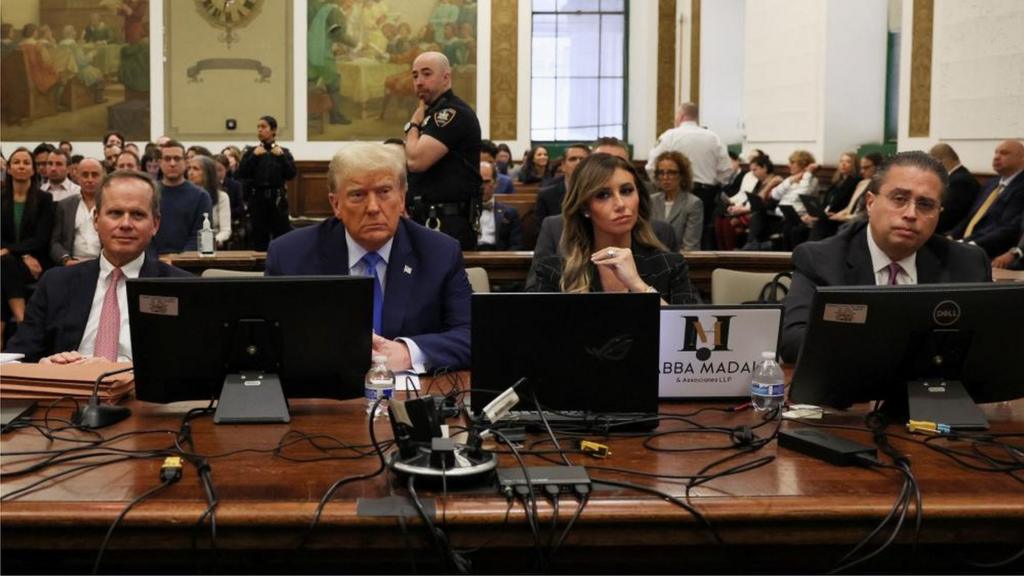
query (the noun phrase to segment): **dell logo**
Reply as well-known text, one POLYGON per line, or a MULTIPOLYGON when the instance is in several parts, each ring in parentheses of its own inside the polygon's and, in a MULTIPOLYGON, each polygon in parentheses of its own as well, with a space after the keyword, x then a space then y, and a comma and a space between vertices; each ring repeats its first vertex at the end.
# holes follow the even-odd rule
POLYGON ((941 326, 948 326, 957 322, 961 315, 961 310, 957 302, 946 300, 939 303, 935 308, 933 312, 933 318, 935 323, 941 326))

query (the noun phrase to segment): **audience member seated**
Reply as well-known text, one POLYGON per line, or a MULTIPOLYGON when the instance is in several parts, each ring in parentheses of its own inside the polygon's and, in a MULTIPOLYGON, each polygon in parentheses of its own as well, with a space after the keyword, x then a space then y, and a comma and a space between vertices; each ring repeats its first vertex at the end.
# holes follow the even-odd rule
POLYGON ((669 252, 654 234, 650 225, 651 213, 651 200, 631 163, 618 157, 596 152, 583 161, 577 169, 564 204, 563 217, 565 224, 560 243, 563 256, 557 254, 546 257, 537 264, 535 292, 655 292, 660 294, 663 304, 687 304, 700 302, 698 294, 689 281, 685 259, 678 252, 669 252))
POLYGON ((524 162, 517 172, 516 177, 519 183, 524 184, 545 184, 552 176, 548 152, 546 148, 542 146, 538 146, 531 149, 524 162))
POLYGON ((512 207, 497 202, 494 198, 495 194, 497 170, 493 162, 480 161, 480 173, 483 181, 482 196, 482 210, 479 221, 480 230, 478 236, 477 249, 483 251, 515 251, 524 249, 522 228, 518 212, 512 207))
POLYGON ((118 155, 115 161, 115 171, 141 171, 141 165, 140 160, 136 153, 129 150, 125 150, 118 155))
POLYGON ((232 231, 231 222, 231 211, 230 200, 226 192, 220 188, 215 163, 209 156, 201 155, 195 155, 188 163, 187 180, 207 193, 211 200, 213 210, 208 214, 215 238, 216 248, 222 248, 231 236, 232 231))
POLYGON ((125 280, 140 277, 166 277, 189 276, 188 273, 161 262, 146 250, 160 225, 160 198, 155 182, 145 174, 137 172, 115 172, 105 178, 96 196, 93 222, 102 246, 101 257, 78 265, 55 268, 44 275, 29 304, 24 323, 10 342, 9 351, 24 353, 29 361, 43 360, 58 363, 74 363, 90 357, 105 358, 112 361, 132 361, 132 352, 125 280))
POLYGON ((949 144, 939 143, 932 147, 929 153, 943 164, 949 176, 949 184, 943 199, 943 208, 936 231, 940 234, 947 234, 965 218, 976 200, 980 187, 978 180, 968 169, 961 164, 959 156, 949 144))
POLYGON ((115 145, 109 145, 104 147, 103 153, 104 159, 104 167, 108 172, 112 172, 116 170, 116 165, 117 157, 122 153, 122 147, 115 145))
POLYGON ((159 182, 162 178, 160 172, 160 154, 158 149, 155 151, 146 153, 142 159, 144 171, 150 175, 155 180, 159 182))
POLYGON ((746 229, 748 238, 742 250, 756 250, 771 249, 770 235, 781 229, 781 220, 772 213, 774 207, 771 198, 773 190, 783 182, 782 178, 774 173, 774 164, 766 153, 751 159, 751 171, 759 181, 756 188, 748 197, 756 197, 756 204, 748 201, 746 206, 731 206, 727 209, 734 222, 734 231, 738 234, 746 229))
POLYGON ((40 185, 40 190, 50 193, 55 203, 67 198, 77 196, 79 191, 79 186, 68 178, 68 167, 70 160, 68 153, 60 149, 56 149, 48 155, 47 163, 47 180, 40 185))
POLYGON ((464 268, 461 249, 458 240, 425 228, 402 216, 407 188, 406 164, 403 152, 390 144, 350 143, 335 154, 328 169, 329 200, 335 215, 318 225, 297 229, 274 240, 269 247, 266 263, 266 275, 361 275, 375 277, 373 353, 386 355, 393 370, 433 371, 446 368, 459 369, 468 367, 470 351, 470 285, 464 268))
POLYGON ((40 190, 38 182, 34 175, 34 167, 32 155, 27 148, 19 147, 10 155, 8 162, 8 174, 4 182, 0 202, 0 270, 3 312, 0 318, 0 333, 9 317, 20 324, 24 318, 27 293, 27 286, 39 278, 48 264, 49 241, 53 224, 53 204, 51 194, 40 190))
POLYGON ((50 143, 42 142, 32 150, 33 164, 37 179, 40 185, 48 180, 48 164, 49 154, 56 149, 50 143))
POLYGON ((1017 240, 1022 218, 1024 214, 1024 178, 1020 175, 1024 167, 1024 145, 1018 140, 1005 140, 997 146, 992 162, 992 166, 998 177, 991 178, 981 191, 968 216, 953 229, 951 236, 956 239, 982 247, 991 258, 997 257, 1014 245, 1017 240))
POLYGON ((855 152, 846 152, 841 155, 836 171, 834 172, 831 185, 822 199, 822 205, 829 218, 825 219, 818 218, 808 214, 804 215, 803 220, 810 228, 810 240, 820 240, 834 235, 840 225, 830 217, 847 207, 862 176, 858 175, 859 159, 855 152))
POLYGON ((782 211, 778 206, 791 205, 801 219, 807 212, 799 195, 816 193, 817 181, 812 172, 816 168, 814 156, 809 152, 804 150, 797 150, 790 155, 789 160, 790 175, 771 191, 771 197, 777 204, 774 214, 781 219, 781 227, 783 242, 783 248, 790 250, 805 239, 808 231, 802 222, 799 224, 785 220, 782 211))
POLYGON ((938 220, 944 188, 948 185, 946 171, 938 161, 921 151, 897 153, 879 173, 880 187, 878 193, 869 191, 866 197, 868 222, 859 222, 826 240, 802 244, 792 252, 794 270, 792 284, 783 302, 785 307, 781 352, 782 359, 787 362, 795 362, 803 341, 814 294, 818 286, 855 285, 894 285, 960 282, 981 282, 991 280, 991 269, 983 251, 933 234, 938 220))
POLYGON ((115 146, 119 148, 123 148, 126 141, 124 135, 120 132, 116 131, 112 131, 105 134, 101 142, 104 148, 115 146))
MULTIPOLYGON (((481 149, 480 158, 481 162, 487 162, 496 163, 496 159, 498 152, 498 147, 493 141, 485 139, 481 141, 481 149)), ((508 176, 499 172, 497 176, 496 186, 494 190, 494 194, 507 194, 514 193, 514 185, 512 179, 508 176)))
POLYGON ((159 254, 197 250, 197 233, 202 228, 203 214, 212 212, 212 203, 210 195, 185 179, 185 150, 182 144, 174 140, 169 140, 161 146, 161 156, 160 165, 163 178, 160 184, 160 207, 161 221, 153 243, 159 254))
POLYGON ((581 160, 590 154, 590 150, 587 145, 580 143, 575 143, 567 146, 564 153, 563 175, 538 191, 536 205, 534 214, 537 222, 542 223, 545 218, 551 215, 561 215, 561 205, 575 169, 581 160))
POLYGON ((507 144, 502 143, 497 145, 497 152, 495 158, 496 164, 500 173, 504 175, 508 175, 509 171, 512 167, 512 152, 507 144))
POLYGON ((101 248, 100 239, 93 223, 93 211, 96 196, 105 173, 100 162, 92 158, 84 158, 79 165, 80 190, 78 195, 64 199, 56 204, 54 223, 50 246, 50 258, 53 263, 69 266, 98 257, 101 248))
POLYGON ((249 237, 246 231, 247 223, 247 209, 244 203, 242 184, 238 181, 230 177, 230 157, 225 154, 218 154, 214 158, 219 187, 227 193, 231 209, 231 220, 232 234, 229 240, 230 248, 240 248, 249 237))
POLYGON ((684 251, 700 250, 704 213, 702 201, 693 193, 693 173, 689 159, 680 152, 667 151, 660 154, 655 160, 655 174, 657 185, 659 191, 651 196, 652 219, 665 221, 670 224, 684 251))
POLYGON ((842 209, 830 215, 830 219, 838 224, 840 229, 844 224, 854 220, 866 218, 865 203, 865 193, 869 188, 878 170, 883 163, 883 157, 878 152, 872 152, 860 159, 860 178, 846 206, 842 209))

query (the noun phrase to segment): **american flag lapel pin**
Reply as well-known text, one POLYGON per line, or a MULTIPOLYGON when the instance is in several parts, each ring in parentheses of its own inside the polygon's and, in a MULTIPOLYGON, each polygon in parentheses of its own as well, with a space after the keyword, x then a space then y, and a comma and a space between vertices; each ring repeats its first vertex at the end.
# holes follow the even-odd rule
POLYGON ((403 268, 403 272, 406 274, 411 275, 412 273, 412 269, 410 266, 406 265, 403 268))

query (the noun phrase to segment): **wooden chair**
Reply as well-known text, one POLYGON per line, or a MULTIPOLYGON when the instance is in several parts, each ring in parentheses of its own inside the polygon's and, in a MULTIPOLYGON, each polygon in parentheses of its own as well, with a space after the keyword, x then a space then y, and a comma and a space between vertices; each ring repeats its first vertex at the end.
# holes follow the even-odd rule
POLYGON ((250 271, 234 270, 214 268, 208 268, 201 273, 201 277, 206 278, 219 278, 242 277, 255 277, 264 275, 263 271, 250 271))
POLYGON ((473 267, 465 269, 474 293, 490 293, 490 285, 487 270, 481 267, 473 267))

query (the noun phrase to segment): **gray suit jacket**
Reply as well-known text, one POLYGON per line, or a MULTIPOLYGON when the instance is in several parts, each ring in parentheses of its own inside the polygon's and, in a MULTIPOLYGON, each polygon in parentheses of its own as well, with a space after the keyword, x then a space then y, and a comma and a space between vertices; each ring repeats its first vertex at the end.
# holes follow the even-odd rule
POLYGON ((73 252, 75 235, 75 221, 81 198, 80 194, 63 199, 56 203, 54 225, 52 230, 50 248, 50 258, 55 265, 61 265, 64 255, 74 256, 73 252))
POLYGON ((651 195, 652 217, 655 220, 667 221, 671 226, 676 236, 680 241, 682 251, 699 250, 703 224, 703 202, 694 194, 681 192, 677 194, 676 199, 667 218, 665 216, 665 197, 663 193, 659 192, 651 195))
MULTIPOLYGON (((867 240, 868 222, 860 222, 825 240, 801 244, 792 252, 793 272, 792 284, 784 300, 784 320, 781 351, 781 358, 788 363, 796 360, 804 338, 814 295, 818 286, 841 286, 876 285, 875 275, 867 240)), ((934 234, 917 252, 916 266, 919 284, 974 282, 991 281, 991 267, 983 250, 976 246, 952 241, 934 234)))

